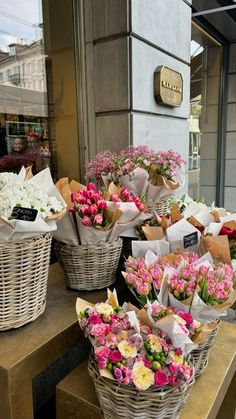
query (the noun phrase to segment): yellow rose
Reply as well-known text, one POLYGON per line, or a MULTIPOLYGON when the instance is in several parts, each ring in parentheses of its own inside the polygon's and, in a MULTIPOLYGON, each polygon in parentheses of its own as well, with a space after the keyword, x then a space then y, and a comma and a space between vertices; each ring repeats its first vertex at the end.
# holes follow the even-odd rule
POLYGON ((116 335, 117 342, 119 342, 127 339, 128 337, 128 332, 123 330, 121 332, 116 335))
POLYGON ((96 304, 96 310, 98 314, 106 315, 110 315, 114 314, 114 310, 112 306, 108 304, 104 303, 98 303, 100 304, 96 304))
POLYGON ((118 348, 124 358, 130 358, 128 357, 134 358, 137 354, 137 349, 134 345, 130 344, 127 340, 123 340, 118 344, 118 348))
POLYGON ((176 365, 182 364, 184 363, 184 359, 183 355, 178 355, 173 351, 172 350, 169 354, 172 358, 173 359, 173 363, 176 365))
POLYGON ((133 372, 133 381, 138 390, 145 390, 149 388, 150 386, 154 384, 154 372, 150 369, 144 366, 143 360, 135 363, 132 370, 133 372))
POLYGON ((151 350, 154 352, 158 352, 158 353, 162 352, 162 346, 158 336, 154 335, 155 334, 150 334, 148 337, 148 341, 151 345, 151 350))

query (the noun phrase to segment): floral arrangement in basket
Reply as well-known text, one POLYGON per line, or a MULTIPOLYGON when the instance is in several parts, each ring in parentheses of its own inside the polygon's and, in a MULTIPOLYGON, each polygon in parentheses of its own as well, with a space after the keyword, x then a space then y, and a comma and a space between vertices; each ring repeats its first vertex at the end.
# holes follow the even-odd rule
MULTIPOLYGON (((235 281, 232 266, 219 262, 214 262, 209 253, 200 258, 197 254, 190 252, 184 252, 181 254, 170 254, 161 257, 151 258, 152 264, 148 263, 148 258, 144 259, 139 259, 129 258, 126 264, 126 270, 123 275, 128 286, 142 305, 146 304, 148 300, 153 301, 155 296, 162 305, 177 307, 181 310, 187 311, 191 310, 191 313, 196 320, 207 323, 219 317, 225 310, 233 304, 236 298, 235 281)), ((150 251, 148 255, 150 258, 150 251)))
MULTIPOLYGON (((112 183, 109 186, 108 190, 99 190, 92 182, 86 186, 77 184, 77 188, 71 188, 67 183, 66 194, 61 185, 56 184, 68 203, 68 216, 66 220, 77 236, 74 239, 75 244, 94 244, 102 242, 111 242, 121 235, 124 231, 138 223, 145 209, 145 207, 141 200, 126 189, 117 186, 112 183)), ((59 230, 60 240, 63 242, 69 241, 72 235, 65 224, 59 230)))
POLYGON ((57 226, 55 222, 59 221, 65 214, 66 210, 66 204, 62 197, 58 192, 53 183, 49 169, 45 169, 33 177, 30 168, 25 169, 24 166, 18 175, 14 173, 0 173, 0 240, 6 240, 21 239, 32 236, 36 234, 43 233, 56 230, 57 226))
POLYGON ((82 300, 77 299, 77 312, 80 325, 86 336, 89 337, 94 349, 94 355, 101 375, 112 379, 127 385, 134 385, 137 390, 143 391, 153 386, 158 388, 175 387, 179 387, 191 380, 193 372, 191 367, 187 362, 181 349, 174 347, 168 335, 164 332, 157 328, 153 329, 151 325, 146 324, 140 321, 134 311, 126 311, 118 305, 117 300, 115 305, 108 302, 92 305, 82 300))
POLYGON ((112 181, 126 188, 139 197, 145 196, 146 203, 160 200, 173 194, 175 190, 179 189, 180 185, 178 178, 185 162, 180 155, 172 150, 164 151, 154 151, 145 146, 131 146, 117 154, 108 150, 100 152, 94 160, 90 161, 87 165, 86 178, 91 178, 96 180, 97 184, 107 184, 112 181))

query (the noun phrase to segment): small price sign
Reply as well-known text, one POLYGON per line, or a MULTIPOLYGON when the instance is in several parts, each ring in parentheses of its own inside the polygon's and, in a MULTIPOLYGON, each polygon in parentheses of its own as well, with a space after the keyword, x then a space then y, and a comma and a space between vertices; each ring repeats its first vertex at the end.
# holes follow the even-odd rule
POLYGON ((32 222, 35 221, 38 211, 39 210, 29 208, 21 207, 14 207, 12 212, 11 214, 11 218, 23 221, 28 221, 32 222))
POLYGON ((197 244, 198 242, 198 233, 196 232, 192 232, 194 233, 191 233, 183 237, 183 245, 184 249, 186 249, 197 244))

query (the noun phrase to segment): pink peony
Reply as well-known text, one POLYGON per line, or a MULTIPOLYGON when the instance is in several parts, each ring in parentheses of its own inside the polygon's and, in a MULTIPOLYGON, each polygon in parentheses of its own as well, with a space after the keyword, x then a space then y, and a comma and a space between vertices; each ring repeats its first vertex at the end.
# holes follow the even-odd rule
POLYGON ((102 357, 108 359, 110 354, 110 350, 109 348, 104 346, 102 346, 98 347, 95 351, 95 355, 97 358, 98 359, 102 357))
POLYGON ((97 324, 93 325, 93 326, 90 333, 91 333, 92 337, 93 336, 103 337, 110 332, 110 326, 106 324, 100 323, 102 324, 97 324))
POLYGON ((167 385, 169 382, 169 378, 167 374, 163 371, 157 371, 155 374, 155 384, 157 387, 161 387, 167 385))
POLYGON ((82 224, 86 226, 91 226, 92 225, 92 221, 91 220, 88 216, 84 216, 82 220, 82 224))

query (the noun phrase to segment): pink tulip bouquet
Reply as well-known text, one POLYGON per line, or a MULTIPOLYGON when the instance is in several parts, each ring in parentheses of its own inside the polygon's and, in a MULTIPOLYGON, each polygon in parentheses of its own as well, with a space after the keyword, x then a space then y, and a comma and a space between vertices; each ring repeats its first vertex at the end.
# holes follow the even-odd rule
POLYGON ((86 187, 80 189, 76 192, 71 193, 72 208, 70 210, 76 217, 81 244, 97 243, 101 241, 112 241, 120 235, 127 229, 136 224, 145 208, 140 199, 124 188, 117 188, 114 184, 112 190, 104 191, 98 190, 93 183, 89 183, 86 187))
POLYGON ((231 266, 220 262, 211 263, 207 260, 202 263, 200 259, 192 263, 188 263, 182 266, 180 265, 175 269, 167 267, 163 274, 162 287, 158 297, 160 303, 174 306, 185 311, 190 311, 195 319, 204 323, 208 323, 222 315, 226 309, 234 303, 236 296, 236 292, 234 288, 234 274, 231 266))
POLYGON ((151 387, 162 388, 180 387, 191 380, 193 373, 184 356, 181 348, 175 348, 172 343, 168 335, 164 332, 157 328, 153 329, 146 324, 140 324, 134 312, 125 312, 121 307, 112 305, 108 303, 101 303, 93 306, 89 305, 80 311, 77 311, 80 325, 85 334, 90 340, 94 348, 94 355, 100 370, 100 374, 115 380, 119 383, 135 386, 136 390, 143 391, 151 387))
MULTIPOLYGON (((151 265, 146 264, 144 257, 136 259, 130 256, 125 264, 126 272, 122 272, 127 285, 138 301, 141 305, 145 305, 149 299, 149 301, 155 301, 157 298, 160 291, 162 281, 164 272, 167 267, 177 268, 181 266, 184 266, 189 263, 192 263, 198 259, 198 254, 191 252, 186 252, 182 254, 169 254, 165 256, 157 258, 156 262, 151 265)), ((195 286, 195 281, 193 285, 195 286)))

